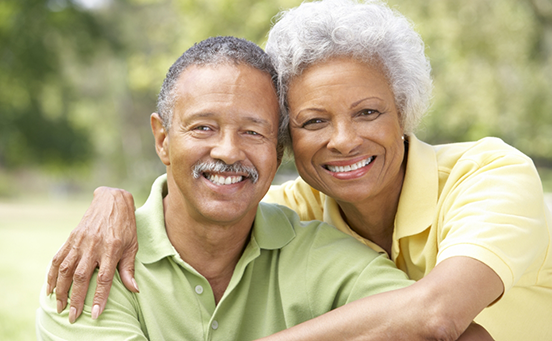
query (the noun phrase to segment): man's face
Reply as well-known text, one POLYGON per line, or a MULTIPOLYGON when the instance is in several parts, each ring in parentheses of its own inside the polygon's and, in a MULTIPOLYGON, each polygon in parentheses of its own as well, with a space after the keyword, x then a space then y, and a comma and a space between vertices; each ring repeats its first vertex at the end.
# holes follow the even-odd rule
POLYGON ((269 75, 247 65, 219 65, 215 66, 190 66, 182 73, 176 86, 177 97, 170 132, 165 132, 157 115, 152 115, 152 126, 156 140, 157 152, 167 168, 170 203, 180 205, 195 221, 225 225, 237 223, 243 219, 253 219, 258 204, 266 193, 278 168, 277 153, 277 138, 279 111, 275 91, 269 75), (206 167, 192 175, 194 167, 215 162, 244 167, 233 171, 210 170, 206 167), (259 174, 256 183, 252 175, 255 171, 259 174))

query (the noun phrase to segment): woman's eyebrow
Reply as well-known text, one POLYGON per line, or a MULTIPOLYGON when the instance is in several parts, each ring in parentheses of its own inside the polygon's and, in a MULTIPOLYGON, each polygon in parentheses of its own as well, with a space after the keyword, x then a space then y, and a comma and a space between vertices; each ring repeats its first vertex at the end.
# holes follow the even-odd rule
POLYGON ((355 107, 359 104, 363 102, 364 101, 371 99, 376 99, 381 101, 382 99, 376 96, 372 96, 364 98, 352 103, 350 107, 350 109, 354 108, 355 107))

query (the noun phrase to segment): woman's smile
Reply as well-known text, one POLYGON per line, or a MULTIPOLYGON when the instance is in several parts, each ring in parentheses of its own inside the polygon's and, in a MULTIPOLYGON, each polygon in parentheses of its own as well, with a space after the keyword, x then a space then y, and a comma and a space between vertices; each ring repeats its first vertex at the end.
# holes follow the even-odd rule
POLYGON ((347 173, 364 167, 370 164, 375 158, 375 156, 370 157, 357 162, 351 164, 341 165, 335 164, 337 165, 333 165, 329 163, 325 165, 325 168, 334 173, 347 173))

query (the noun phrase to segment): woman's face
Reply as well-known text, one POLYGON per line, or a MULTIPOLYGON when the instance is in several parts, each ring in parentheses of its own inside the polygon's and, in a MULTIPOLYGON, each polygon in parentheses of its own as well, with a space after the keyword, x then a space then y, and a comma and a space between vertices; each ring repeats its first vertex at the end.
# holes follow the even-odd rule
POLYGON ((380 68, 348 58, 343 57, 316 64, 308 68, 299 76, 291 81, 288 94, 290 128, 296 165, 299 173, 308 184, 340 202, 357 203, 399 193, 402 185, 403 173, 401 166, 404 154, 403 132, 392 92, 385 77, 380 68))

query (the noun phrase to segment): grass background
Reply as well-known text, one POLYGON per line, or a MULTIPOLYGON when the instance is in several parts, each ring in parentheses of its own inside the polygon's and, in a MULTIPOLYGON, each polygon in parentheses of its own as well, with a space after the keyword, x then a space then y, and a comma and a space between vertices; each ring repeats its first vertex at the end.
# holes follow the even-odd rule
MULTIPOLYGON (((35 198, 24 200, 22 198, 8 201, 0 199, 0 290, 1 294, 0 305, 0 340, 35 340, 35 311, 38 306, 38 296, 44 282, 46 269, 51 258, 66 239, 73 228, 77 225, 90 202, 91 198, 56 200, 35 198)), ((552 194, 546 194, 547 201, 552 210, 552 194)))
POLYGON ((34 323, 36 310, 38 306, 38 296, 44 282, 47 267, 51 258, 66 239, 73 228, 77 225, 91 199, 73 200, 53 200, 34 198, 30 200, 0 201, 0 340, 36 340, 34 323))

